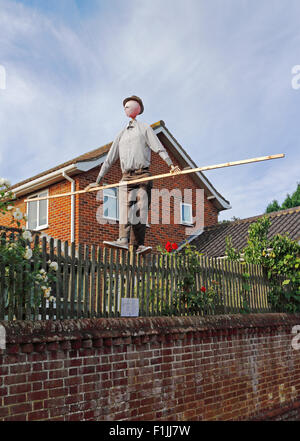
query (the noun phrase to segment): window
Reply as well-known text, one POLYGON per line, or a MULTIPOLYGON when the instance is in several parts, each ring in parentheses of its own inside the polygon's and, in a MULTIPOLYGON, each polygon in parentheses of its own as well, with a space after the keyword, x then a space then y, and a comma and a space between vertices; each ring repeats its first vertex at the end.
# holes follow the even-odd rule
POLYGON ((192 215, 192 206, 191 204, 181 203, 181 223, 191 225, 193 224, 192 215))
POLYGON ((48 190, 41 192, 36 194, 30 197, 34 202, 27 202, 27 228, 31 230, 36 230, 48 227, 48 199, 43 200, 39 201, 34 201, 35 198, 43 197, 48 196, 48 190))
POLYGON ((119 216, 118 197, 118 192, 117 188, 111 188, 104 190, 103 191, 103 217, 109 219, 115 220, 119 220, 119 216))

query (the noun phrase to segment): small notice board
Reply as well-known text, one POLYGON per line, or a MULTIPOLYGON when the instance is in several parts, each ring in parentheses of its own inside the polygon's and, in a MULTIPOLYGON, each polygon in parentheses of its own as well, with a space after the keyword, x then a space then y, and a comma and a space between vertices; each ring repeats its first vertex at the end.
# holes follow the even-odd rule
POLYGON ((121 298, 121 316, 124 317, 135 317, 139 316, 139 299, 135 298, 121 298))

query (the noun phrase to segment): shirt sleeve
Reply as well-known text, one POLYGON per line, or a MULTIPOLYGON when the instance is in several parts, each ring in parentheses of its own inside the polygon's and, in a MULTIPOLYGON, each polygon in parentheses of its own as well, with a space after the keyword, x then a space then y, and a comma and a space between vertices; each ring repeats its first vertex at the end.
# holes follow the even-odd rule
POLYGON ((120 135, 122 134, 119 134, 114 141, 103 164, 102 165, 100 171, 96 180, 97 185, 104 176, 110 169, 114 163, 119 157, 119 143, 120 135))
POLYGON ((160 156, 168 165, 169 166, 173 165, 173 163, 164 147, 157 136, 156 135, 153 130, 149 125, 146 129, 145 135, 147 143, 151 149, 152 150, 160 155, 160 156))

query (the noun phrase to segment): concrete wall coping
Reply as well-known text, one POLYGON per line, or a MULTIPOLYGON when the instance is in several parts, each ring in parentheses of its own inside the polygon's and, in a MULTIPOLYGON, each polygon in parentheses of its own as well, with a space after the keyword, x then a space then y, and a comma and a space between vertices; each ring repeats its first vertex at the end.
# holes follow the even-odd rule
POLYGON ((38 343, 55 342, 73 340, 109 338, 118 338, 180 334, 195 333, 214 335, 222 333, 227 334, 243 332, 255 332, 259 329, 270 328, 276 331, 279 327, 289 328, 300 323, 300 314, 272 313, 261 313, 257 314, 239 314, 210 316, 168 317, 111 318, 81 319, 50 321, 14 321, 10 322, 0 321, 0 325, 4 326, 6 333, 6 344, 38 343))

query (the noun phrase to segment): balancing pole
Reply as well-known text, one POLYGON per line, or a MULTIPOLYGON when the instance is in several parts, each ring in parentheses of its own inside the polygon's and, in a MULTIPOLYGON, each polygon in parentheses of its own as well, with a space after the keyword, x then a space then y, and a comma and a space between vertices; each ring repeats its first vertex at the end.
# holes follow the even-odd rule
POLYGON ((24 202, 29 202, 49 199, 68 196, 102 190, 103 189, 114 188, 130 184, 131 185, 137 183, 172 177, 209 170, 234 166, 258 162, 275 159, 283 158, 286 155, 282 154, 275 154, 277 155, 272 155, 237 161, 218 164, 191 169, 185 169, 178 172, 168 172, 168 173, 141 178, 131 181, 123 181, 116 183, 103 186, 95 187, 91 188, 88 190, 80 190, 73 192, 69 192, 61 194, 53 195, 31 199, 25 199, 24 202))

